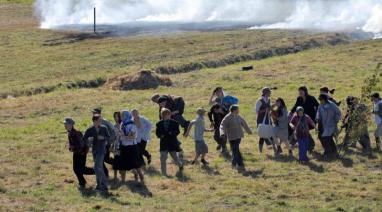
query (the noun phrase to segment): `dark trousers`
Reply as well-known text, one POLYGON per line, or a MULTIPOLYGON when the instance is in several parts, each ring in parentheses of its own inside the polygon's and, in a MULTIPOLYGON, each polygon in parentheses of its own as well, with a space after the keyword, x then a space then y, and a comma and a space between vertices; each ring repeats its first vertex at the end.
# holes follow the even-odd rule
POLYGON ((151 157, 151 154, 146 150, 147 142, 148 141, 142 140, 141 141, 138 145, 140 150, 140 153, 148 159, 152 158, 151 157))
POLYGON ((241 139, 239 139, 235 140, 229 141, 232 153, 232 165, 234 166, 238 165, 237 166, 243 167, 244 166, 242 154, 241 154, 239 146, 241 141, 241 139))
POLYGON ((181 127, 185 129, 187 129, 190 123, 190 122, 186 120, 183 116, 184 115, 177 114, 175 115, 173 115, 172 118, 173 119, 178 122, 181 127))
POLYGON ((324 136, 326 137, 320 136, 319 138, 324 149, 324 153, 325 155, 332 154, 336 154, 337 152, 337 148, 335 144, 333 136, 324 136))
MULTIPOLYGON (((113 165, 114 161, 114 159, 110 157, 110 145, 107 145, 106 147, 106 151, 105 155, 104 162, 105 163, 112 165, 113 165)), ((104 166, 104 170, 106 177, 109 177, 109 172, 106 166, 105 165, 104 163, 103 168, 104 166)))
POLYGON ((86 181, 83 175, 94 175, 95 173, 94 169, 86 167, 86 154, 82 154, 74 153, 73 156, 73 170, 76 175, 77 178, 80 186, 81 184, 82 186, 86 184, 86 181))
POLYGON ((226 146, 227 140, 221 136, 220 135, 220 131, 219 129, 215 129, 214 132, 214 139, 218 145, 220 145, 223 149, 224 151, 226 148, 226 146))

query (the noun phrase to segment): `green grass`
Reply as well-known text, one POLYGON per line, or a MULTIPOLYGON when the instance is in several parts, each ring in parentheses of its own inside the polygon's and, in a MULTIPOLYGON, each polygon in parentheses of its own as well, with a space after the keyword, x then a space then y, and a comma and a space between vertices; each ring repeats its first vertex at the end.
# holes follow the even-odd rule
MULTIPOLYGON (((151 103, 149 99, 153 93, 168 93, 184 96, 187 106, 185 116, 189 119, 195 118, 194 111, 201 106, 207 107, 209 95, 214 87, 223 85, 229 93, 239 97, 242 115, 254 128, 255 124, 254 104, 264 86, 277 86, 272 98, 281 96, 285 99, 289 108, 293 105, 299 85, 307 84, 312 95, 318 95, 318 87, 327 86, 337 89, 335 98, 342 101, 348 94, 359 95, 363 81, 382 59, 382 40, 374 40, 306 51, 298 54, 247 62, 215 69, 208 69, 170 76, 175 85, 171 88, 163 87, 153 90, 119 92, 103 88, 71 90, 61 89, 47 94, 0 100, 0 164, 0 211, 109 211, 139 210, 146 211, 350 211, 380 211, 382 204, 381 164, 382 156, 379 152, 376 159, 370 159, 358 148, 344 159, 332 162, 325 162, 311 156, 313 166, 301 166, 295 161, 277 160, 272 157, 272 151, 267 149, 261 156, 258 152, 257 135, 248 136, 243 140, 242 149, 246 165, 252 176, 243 176, 230 168, 230 163, 217 153, 211 133, 205 136, 210 148, 208 156, 211 168, 207 170, 199 166, 186 165, 184 177, 175 177, 176 167, 169 163, 169 173, 173 178, 168 179, 158 175, 159 169, 158 139, 154 137, 148 148, 153 155, 153 164, 146 173, 147 191, 132 183, 111 189, 111 197, 105 198, 90 191, 81 194, 75 184, 66 182, 75 179, 71 166, 71 155, 66 148, 66 136, 61 122, 63 117, 72 115, 77 121, 77 127, 83 131, 90 123, 90 108, 101 105, 104 109, 106 118, 111 119, 112 112, 125 108, 137 108, 153 122, 157 120, 157 106, 151 103), (255 70, 248 72, 238 71, 243 65, 254 65, 255 70)), ((19 28, 8 28, 14 40, 7 50, 14 56, 0 61, 0 67, 15 67, 16 73, 2 72, 1 91, 11 87, 17 89, 49 84, 86 76, 97 75, 98 71, 83 73, 72 72, 70 76, 63 75, 63 67, 70 67, 79 64, 86 66, 92 61, 80 56, 82 51, 97 51, 96 55, 103 55, 98 61, 99 73, 107 72, 113 60, 105 56, 110 54, 109 46, 113 46, 114 51, 128 51, 117 47, 117 42, 126 45, 131 38, 155 44, 156 37, 109 38, 98 41, 88 41, 55 47, 44 47, 47 52, 32 55, 30 59, 25 57, 25 48, 31 47, 42 50, 39 42, 50 37, 63 36, 61 33, 41 30, 31 30, 32 39, 27 41, 17 36, 28 33, 19 28), (21 68, 30 67, 22 72, 17 72, 17 63, 21 68), (54 50, 69 52, 70 56, 54 50), (46 60, 37 60, 40 56, 46 60)), ((192 33, 183 37, 191 36, 209 44, 216 42, 230 43, 216 38, 219 33, 192 33)), ((193 140, 181 138, 186 160, 190 161, 193 157, 194 145, 193 140)), ((156 54, 150 50, 147 54, 148 61, 155 60, 156 54)), ((177 50, 168 48, 162 54, 174 55, 177 50)), ((225 32, 220 35, 230 37, 225 33, 242 35, 248 32, 225 32)), ((110 75, 125 72, 117 68, 110 71, 110 75)), ((95 177, 87 177, 91 187, 95 185, 95 177)), ((322 152, 321 145, 317 142, 317 151, 322 152)), ((174 62, 183 63, 182 59, 174 58, 174 62)), ((88 166, 92 162, 89 154, 88 166)), ((370 123, 371 132, 375 127, 370 123)), ((375 89, 381 91, 381 85, 375 89)))

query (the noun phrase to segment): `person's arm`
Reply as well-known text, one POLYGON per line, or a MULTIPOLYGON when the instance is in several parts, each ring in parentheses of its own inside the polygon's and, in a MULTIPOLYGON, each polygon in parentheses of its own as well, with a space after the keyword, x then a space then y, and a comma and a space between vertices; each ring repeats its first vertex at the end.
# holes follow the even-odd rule
POLYGON ((251 129, 248 125, 246 121, 245 122, 245 118, 244 120, 241 116, 239 116, 241 125, 247 133, 251 135, 252 133, 253 135, 253 133, 251 129))
POLYGON ((338 123, 341 119, 341 115, 342 117, 341 111, 337 105, 333 104, 333 105, 335 109, 335 122, 338 123))
POLYGON ((227 117, 228 116, 224 117, 220 125, 219 132, 220 130, 220 134, 221 136, 225 136, 227 135, 226 131, 227 129, 226 124, 227 126, 227 117))
POLYGON ((310 127, 307 128, 311 129, 309 128, 316 129, 316 126, 313 120, 308 116, 306 116, 307 122, 310 127))
POLYGON ((207 114, 210 122, 212 123, 210 124, 214 124, 213 115, 212 111, 209 111, 211 112, 207 112, 209 113, 207 114))
POLYGON ((260 110, 262 103, 259 99, 256 103, 256 108, 255 108, 257 116, 260 112, 263 112, 261 111, 260 110))
POLYGON ((105 124, 105 126, 107 129, 109 137, 109 138, 106 140, 110 143, 114 142, 116 140, 116 136, 115 132, 114 125, 112 125, 109 121, 105 120, 103 123, 105 124))
POLYGON ((290 128, 294 130, 295 129, 296 115, 293 115, 293 116, 290 121, 289 124, 289 126, 292 127, 290 128))
POLYGON ((318 109, 320 104, 319 103, 315 97, 313 96, 311 96, 313 106, 314 106, 316 113, 318 109))
POLYGON ((156 132, 155 132, 157 137, 160 138, 162 138, 162 133, 160 127, 160 123, 159 121, 156 125, 156 132))
POLYGON ((290 112, 292 114, 294 114, 295 113, 297 108, 299 105, 299 98, 297 98, 295 103, 293 107, 290 112))
POLYGON ((193 121, 191 121, 184 136, 184 137, 188 137, 193 125, 195 124, 195 123, 194 119, 193 121))
POLYGON ((176 137, 177 136, 180 134, 180 129, 178 128, 180 128, 178 123, 175 121, 173 121, 174 125, 174 132, 173 130, 172 135, 176 137))

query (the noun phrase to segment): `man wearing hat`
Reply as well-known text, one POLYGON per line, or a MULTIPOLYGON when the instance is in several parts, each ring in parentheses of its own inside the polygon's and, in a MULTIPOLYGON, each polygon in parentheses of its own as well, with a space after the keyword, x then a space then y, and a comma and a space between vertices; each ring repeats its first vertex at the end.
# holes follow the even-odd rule
MULTIPOLYGON (((262 124, 271 125, 271 118, 270 114, 271 110, 271 101, 270 97, 272 92, 270 88, 265 86, 262 90, 262 97, 257 100, 256 105, 257 121, 257 125, 262 124)), ((264 142, 268 145, 272 144, 275 154, 277 153, 276 148, 273 139, 264 138, 260 138, 259 141, 259 152, 262 153, 263 149, 264 142)))
POLYGON ((197 163, 199 156, 201 156, 201 161, 204 166, 208 165, 208 163, 205 159, 205 157, 208 152, 208 145, 205 143, 204 138, 204 132, 206 131, 211 132, 214 130, 207 130, 205 127, 205 123, 204 118, 206 111, 204 108, 198 108, 196 112, 197 116, 190 124, 186 133, 185 132, 185 136, 186 138, 189 134, 191 130, 192 126, 194 126, 194 132, 193 136, 195 143, 195 157, 193 162, 191 163, 193 164, 197 163))
MULTIPOLYGON (((104 125, 107 129, 110 136, 110 137, 107 142, 105 158, 105 163, 113 165, 113 158, 110 157, 110 147, 115 143, 116 137, 116 131, 113 124, 111 123, 107 120, 102 117, 102 108, 98 107, 93 109, 91 111, 93 115, 99 115, 101 119, 101 125, 104 125)), ((109 174, 107 169, 105 166, 105 173, 108 178, 109 174)))
POLYGON ((337 124, 341 119, 341 112, 337 105, 329 100, 329 96, 325 94, 320 94, 319 99, 320 103, 317 114, 316 119, 318 123, 319 134, 319 138, 324 149, 324 157, 332 157, 337 156, 337 150, 336 145, 334 141, 334 136, 339 133, 337 124))
POLYGON ((78 180, 80 188, 81 187, 82 188, 86 186, 86 181, 83 175, 94 175, 95 173, 93 168, 90 168, 86 167, 86 162, 87 154, 89 149, 87 144, 83 141, 83 137, 82 133, 74 128, 75 122, 72 118, 65 118, 63 122, 68 135, 68 146, 70 151, 73 152, 73 170, 78 180))
POLYGON ((84 136, 84 141, 90 143, 92 147, 92 151, 94 164, 94 168, 96 176, 97 184, 96 190, 103 191, 107 191, 107 177, 104 170, 104 158, 105 158, 107 142, 110 138, 108 130, 105 126, 100 123, 102 123, 100 114, 94 114, 92 118, 93 126, 87 129, 84 136))

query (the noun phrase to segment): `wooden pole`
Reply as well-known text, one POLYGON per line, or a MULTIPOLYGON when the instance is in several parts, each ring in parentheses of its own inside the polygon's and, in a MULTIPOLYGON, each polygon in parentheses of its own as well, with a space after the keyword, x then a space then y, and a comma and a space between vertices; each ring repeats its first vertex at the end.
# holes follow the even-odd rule
POLYGON ((96 35, 96 7, 94 7, 94 32, 96 35))

